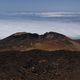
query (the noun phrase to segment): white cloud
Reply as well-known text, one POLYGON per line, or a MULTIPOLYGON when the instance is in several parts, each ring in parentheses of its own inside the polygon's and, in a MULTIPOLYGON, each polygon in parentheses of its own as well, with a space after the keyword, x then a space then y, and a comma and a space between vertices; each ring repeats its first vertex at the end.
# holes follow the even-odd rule
POLYGON ((21 20, 23 21, 19 20, 21 21, 13 20, 0 20, 0 37, 3 38, 8 36, 12 34, 12 33, 19 32, 30 32, 37 33, 41 34, 47 32, 52 31, 61 33, 71 37, 74 37, 80 35, 80 23, 65 23, 67 22, 64 23, 60 22, 46 21, 35 21, 29 20, 31 21, 27 20, 21 20))
POLYGON ((43 17, 60 17, 64 16, 68 17, 71 16, 80 15, 80 12, 6 12, 4 13, 0 13, 1 14, 10 16, 23 15, 33 15, 43 17))

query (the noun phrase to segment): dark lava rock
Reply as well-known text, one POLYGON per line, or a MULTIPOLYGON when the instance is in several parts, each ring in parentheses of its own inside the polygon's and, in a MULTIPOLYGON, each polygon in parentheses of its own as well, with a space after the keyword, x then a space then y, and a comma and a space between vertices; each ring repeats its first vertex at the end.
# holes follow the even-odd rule
POLYGON ((0 80, 80 80, 80 52, 63 51, 48 52, 48 51, 32 50, 33 51, 21 52, 14 51, 4 52, 0 52, 0 80))

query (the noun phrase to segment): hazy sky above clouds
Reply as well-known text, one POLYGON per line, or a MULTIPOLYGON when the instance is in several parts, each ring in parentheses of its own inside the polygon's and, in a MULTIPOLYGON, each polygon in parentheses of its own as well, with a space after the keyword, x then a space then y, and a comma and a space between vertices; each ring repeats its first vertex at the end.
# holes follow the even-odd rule
POLYGON ((80 0, 0 0, 0 11, 80 11, 80 0))

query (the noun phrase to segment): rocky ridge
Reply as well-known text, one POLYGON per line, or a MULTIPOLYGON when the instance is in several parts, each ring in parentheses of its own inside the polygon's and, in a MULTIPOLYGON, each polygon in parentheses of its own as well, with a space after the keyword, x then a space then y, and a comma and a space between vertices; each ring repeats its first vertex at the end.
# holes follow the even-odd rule
POLYGON ((34 49, 46 50, 50 51, 63 50, 64 50, 79 51, 80 49, 80 44, 77 42, 73 40, 62 34, 54 32, 47 32, 41 35, 34 33, 19 32, 17 33, 15 33, 8 37, 1 40, 0 41, 0 50, 4 51, 7 50, 7 51, 11 50, 26 51, 34 49))

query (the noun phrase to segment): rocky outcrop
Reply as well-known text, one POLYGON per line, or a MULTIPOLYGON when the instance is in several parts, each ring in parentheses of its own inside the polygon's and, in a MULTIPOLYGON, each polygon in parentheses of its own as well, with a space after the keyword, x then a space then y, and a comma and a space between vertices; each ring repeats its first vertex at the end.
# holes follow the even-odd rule
POLYGON ((61 50, 70 50, 77 51, 78 50, 79 52, 80 48, 80 44, 77 42, 73 40, 62 34, 54 32, 48 32, 41 35, 34 33, 19 32, 14 34, 13 34, 10 36, 2 40, 0 40, 0 51, 3 50, 3 51, 6 50, 14 50, 25 51, 35 49, 46 50, 50 51, 61 50))

